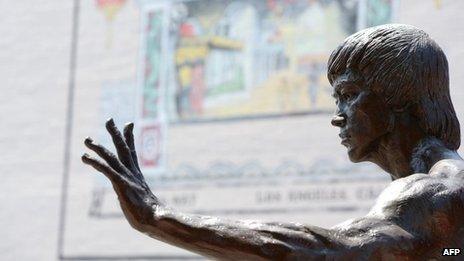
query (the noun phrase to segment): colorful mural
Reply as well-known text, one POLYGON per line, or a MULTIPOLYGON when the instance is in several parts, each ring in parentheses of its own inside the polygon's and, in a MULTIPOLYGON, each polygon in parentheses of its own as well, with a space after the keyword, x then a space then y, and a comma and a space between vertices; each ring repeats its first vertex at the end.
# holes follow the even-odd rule
POLYGON ((161 40, 162 12, 152 12, 148 14, 148 20, 146 26, 147 37, 146 38, 146 46, 144 60, 145 69, 143 75, 144 76, 142 90, 143 94, 142 99, 142 118, 157 118, 159 112, 160 96, 160 75, 161 53, 161 40))
POLYGON ((144 35, 144 47, 142 51, 140 68, 143 68, 139 76, 138 98, 138 102, 140 106, 137 113, 137 133, 139 138, 138 150, 140 154, 140 161, 141 167, 149 173, 153 173, 164 170, 164 155, 163 151, 167 124, 165 114, 164 104, 165 88, 163 88, 165 72, 163 49, 163 33, 166 27, 164 23, 165 11, 162 7, 156 9, 146 11, 145 19, 143 23, 144 35))
MULTIPOLYGON (((216 119, 262 115, 332 110, 333 103, 330 97, 330 88, 326 78, 326 62, 331 50, 346 36, 356 31, 358 11, 357 1, 313 0, 272 0, 262 1, 199 0, 195 1, 177 1, 168 3, 170 32, 165 35, 169 46, 166 50, 169 68, 167 72, 174 80, 166 84, 168 115, 171 121, 176 120, 216 119)), ((378 15, 366 17, 366 22, 370 25, 384 23, 390 21, 392 1, 382 0, 368 0, 365 7, 378 15)), ((148 59, 158 59, 155 54, 148 59)))

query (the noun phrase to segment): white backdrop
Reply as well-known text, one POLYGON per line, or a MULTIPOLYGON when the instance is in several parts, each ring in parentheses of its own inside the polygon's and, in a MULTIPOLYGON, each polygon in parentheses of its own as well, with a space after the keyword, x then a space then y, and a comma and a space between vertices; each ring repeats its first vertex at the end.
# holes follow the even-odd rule
MULTIPOLYGON (((388 180, 386 174, 370 165, 354 165, 347 161, 344 148, 338 143, 337 130, 329 125, 330 114, 308 114, 300 116, 251 120, 189 124, 177 123, 168 126, 166 149, 166 166, 179 167, 177 174, 209 171, 214 166, 215 173, 226 173, 231 170, 244 175, 236 179, 207 178, 205 183, 194 179, 170 180, 167 176, 161 184, 155 178, 151 179, 153 188, 168 202, 180 209, 199 213, 249 219, 296 221, 327 227, 348 218, 360 215, 366 211, 378 191, 388 180), (255 173, 266 173, 271 176, 256 183, 255 173), (364 183, 352 182, 359 174, 365 175, 364 183), (234 204, 219 204, 230 200, 234 192, 234 204), (335 168, 346 175, 342 176, 331 173, 335 168), (214 195, 218 200, 211 201, 206 195, 214 195), (326 163, 322 166, 313 165, 319 160, 326 163), (280 176, 276 169, 284 170, 285 175, 280 176), (327 163, 327 158, 336 159, 327 163)), ((1 155, 0 214, 3 236, 0 240, 1 260, 54 260, 58 254, 56 249, 63 152, 72 3, 67 1, 41 1, 40 6, 34 1, 0 2, 2 16, 0 46, 1 114, 3 121, 0 136, 0 144, 4 151, 1 155)), ((187 255, 174 248, 168 247, 134 231, 120 215, 113 193, 105 188, 103 179, 96 178, 96 173, 80 162, 80 156, 85 150, 82 140, 89 135, 102 140, 103 121, 112 105, 104 106, 105 89, 116 86, 130 90, 136 86, 141 42, 140 18, 141 14, 140 2, 126 1, 110 22, 95 1, 82 1, 81 5, 75 104, 67 219, 63 252, 65 256, 100 256, 187 255)), ((399 1, 395 21, 414 25, 426 30, 442 47, 449 58, 452 96, 459 118, 463 117, 463 83, 464 53, 461 48, 464 44, 463 19, 461 13, 464 3, 451 0, 399 1)), ((135 115, 119 113, 115 117, 119 125, 135 115)), ((114 111, 128 112, 122 106, 114 111)))

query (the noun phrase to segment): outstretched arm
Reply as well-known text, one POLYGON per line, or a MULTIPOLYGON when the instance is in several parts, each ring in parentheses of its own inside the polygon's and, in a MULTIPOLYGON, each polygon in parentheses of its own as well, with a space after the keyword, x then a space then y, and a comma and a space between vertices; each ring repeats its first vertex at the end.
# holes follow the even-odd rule
POLYGON ((266 223, 250 221, 233 221, 212 217, 184 214, 162 205, 146 184, 137 162, 132 131, 133 123, 124 126, 124 137, 115 126, 113 120, 108 120, 106 127, 112 138, 116 148, 117 156, 102 146, 95 143, 89 137, 85 141, 85 145, 101 157, 104 162, 85 154, 82 157, 83 162, 90 165, 103 174, 110 180, 117 195, 124 214, 133 228, 154 238, 208 257, 221 259, 248 260, 276 259, 281 260, 308 260, 371 257, 389 257, 385 255, 401 256, 412 248, 411 244, 413 236, 397 225, 385 218, 372 217, 368 216, 330 230, 312 226, 305 226, 300 224, 266 223))
POLYGON ((103 174, 110 180, 117 195, 124 214, 132 227, 154 238, 209 257, 227 259, 266 259, 311 258, 324 257, 328 252, 342 248, 336 232, 316 227, 310 227, 297 224, 265 223, 246 221, 231 221, 210 217, 184 214, 163 206, 151 191, 146 183, 138 165, 132 132, 133 124, 127 124, 124 129, 124 136, 120 133, 112 120, 107 121, 106 127, 112 138, 116 148, 117 156, 102 146, 96 143, 90 138, 85 139, 85 145, 103 159, 104 162, 85 154, 82 157, 83 162, 90 165, 103 174))

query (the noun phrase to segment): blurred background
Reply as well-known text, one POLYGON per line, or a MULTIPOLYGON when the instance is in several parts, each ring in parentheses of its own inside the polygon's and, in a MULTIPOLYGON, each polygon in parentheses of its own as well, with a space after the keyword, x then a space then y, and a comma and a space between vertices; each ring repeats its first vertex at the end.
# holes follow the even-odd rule
POLYGON ((84 151, 83 138, 89 136, 113 149, 104 127, 105 120, 112 116, 121 128, 125 122, 135 121, 135 133, 140 164, 154 192, 169 205, 185 212, 231 218, 297 222, 329 227, 345 220, 365 214, 389 179, 386 173, 370 163, 353 164, 348 161, 345 149, 339 142, 337 129, 330 126, 331 113, 334 109, 330 86, 326 78, 326 61, 332 50, 347 36, 363 28, 388 23, 412 24, 426 31, 443 49, 449 60, 452 98, 459 118, 463 119, 464 105, 464 34, 463 1, 455 0, 192 0, 187 1, 139 0, 72 0, 62 1, 43 0, 39 1, 0 1, 0 78, 1 82, 0 181, 0 260, 165 260, 200 259, 195 255, 156 241, 133 230, 123 217, 112 189, 103 177, 79 161, 84 151))

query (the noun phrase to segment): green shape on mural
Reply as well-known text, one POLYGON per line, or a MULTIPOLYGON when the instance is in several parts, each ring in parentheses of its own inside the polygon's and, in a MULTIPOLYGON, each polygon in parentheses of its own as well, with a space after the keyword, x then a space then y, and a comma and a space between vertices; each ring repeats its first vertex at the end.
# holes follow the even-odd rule
POLYGON ((208 97, 220 95, 240 91, 244 89, 244 79, 243 72, 242 68, 237 68, 235 72, 235 75, 232 80, 219 84, 212 88, 207 91, 207 95, 208 97))
POLYGON ((143 89, 145 117, 156 118, 158 115, 159 91, 159 81, 161 58, 160 52, 161 28, 162 25, 161 20, 161 13, 157 13, 151 17, 150 24, 150 30, 147 35, 147 40, 146 59, 147 63, 146 66, 149 70, 146 77, 143 89))

